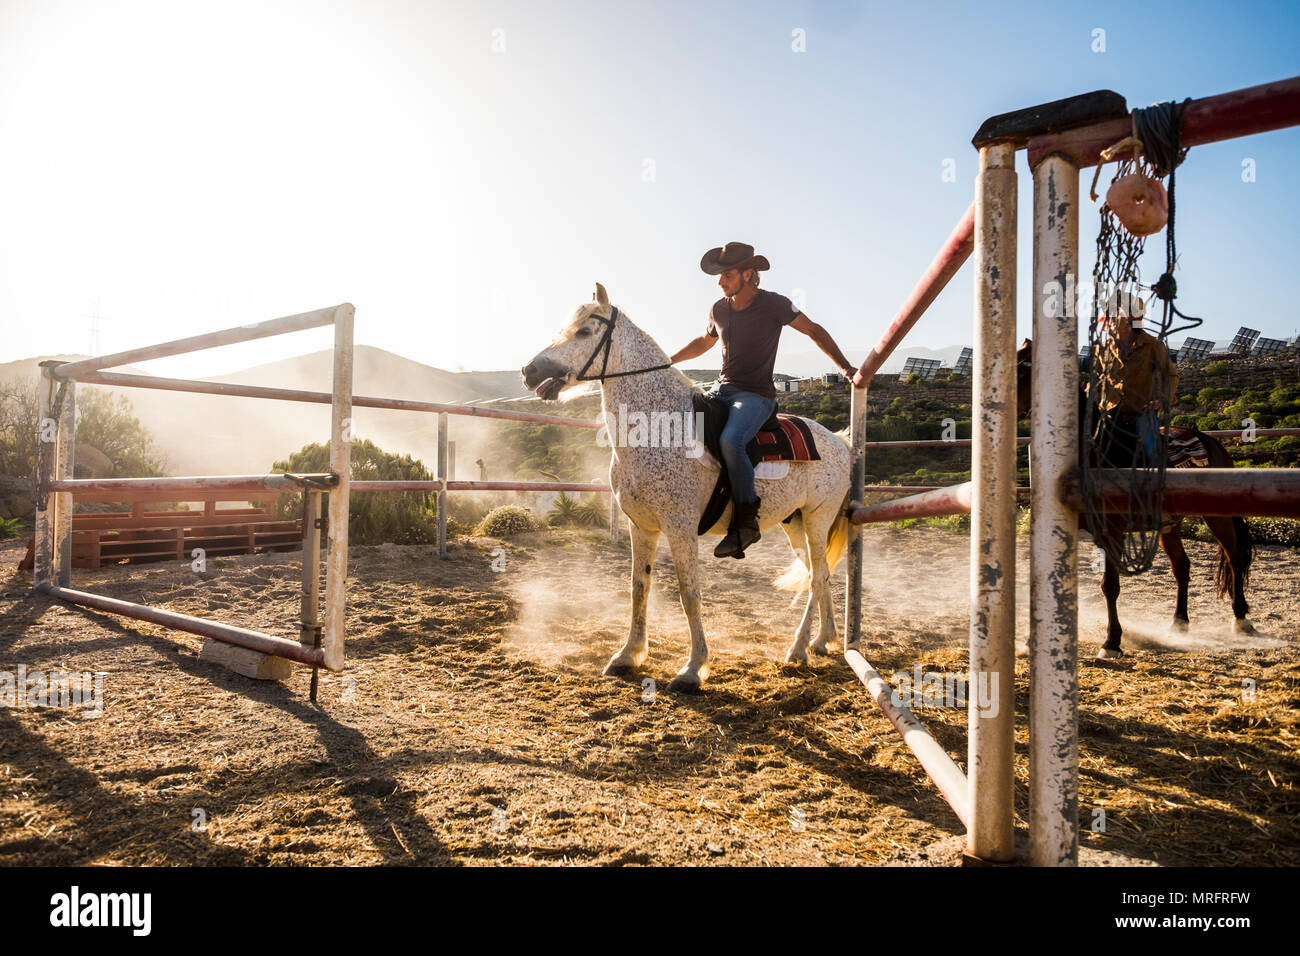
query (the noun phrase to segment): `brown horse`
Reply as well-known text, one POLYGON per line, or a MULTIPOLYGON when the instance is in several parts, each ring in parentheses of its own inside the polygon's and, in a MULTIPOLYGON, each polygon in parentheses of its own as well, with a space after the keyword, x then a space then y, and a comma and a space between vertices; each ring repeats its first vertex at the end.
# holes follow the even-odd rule
MULTIPOLYGON (((1253 552, 1253 542, 1246 522, 1240 517, 1204 516, 1204 520, 1221 547, 1215 581, 1220 598, 1232 597, 1235 632, 1246 634, 1256 633, 1247 617, 1248 609, 1245 593, 1253 552)), ((1095 543, 1105 552, 1105 569, 1102 587, 1107 603, 1109 625, 1106 640, 1096 655, 1100 658, 1120 657, 1123 653, 1120 646, 1122 632, 1117 613, 1117 600, 1120 590, 1119 562, 1117 557, 1125 528, 1124 515, 1106 515, 1103 540, 1095 543)), ((1177 600, 1171 632, 1187 632, 1189 624, 1187 609, 1190 562, 1183 546, 1181 531, 1183 516, 1168 516, 1168 524, 1161 528, 1160 543, 1168 557, 1178 586, 1177 600)), ((1023 418, 1029 413, 1031 405, 1032 342, 1026 338, 1017 353, 1017 414, 1023 418)), ((1200 440, 1208 455, 1208 467, 1233 468, 1233 461, 1221 441, 1195 429, 1189 429, 1200 440)), ((1086 393, 1081 386, 1079 398, 1080 448, 1082 457, 1084 442, 1083 430, 1086 393)))

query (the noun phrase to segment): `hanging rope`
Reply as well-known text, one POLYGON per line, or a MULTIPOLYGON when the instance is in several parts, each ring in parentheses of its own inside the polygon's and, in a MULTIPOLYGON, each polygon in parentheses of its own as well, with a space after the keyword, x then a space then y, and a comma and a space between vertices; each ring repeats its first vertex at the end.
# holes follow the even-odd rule
MULTIPOLYGON (((1121 318, 1143 320, 1148 312, 1139 290, 1148 288, 1163 304, 1158 330, 1150 330, 1164 347, 1170 333, 1196 327, 1202 320, 1183 315, 1172 303, 1177 291, 1173 273, 1177 260, 1175 237, 1175 170, 1188 153, 1180 144, 1180 125, 1185 103, 1164 103, 1132 112, 1132 134, 1101 153, 1104 161, 1119 159, 1112 182, 1139 171, 1153 179, 1169 175, 1165 271, 1154 286, 1142 287, 1138 264, 1146 241, 1126 231, 1108 205, 1102 206, 1093 277, 1094 293, 1089 328, 1089 357, 1084 418, 1085 451, 1081 465, 1084 522, 1096 543, 1116 558, 1122 574, 1137 574, 1150 568, 1159 542, 1167 458, 1166 439, 1171 403, 1163 400, 1168 386, 1161 361, 1152 363, 1149 396, 1123 396, 1124 368, 1132 347, 1120 333, 1121 318), (1097 508, 1102 490, 1099 468, 1127 470, 1130 490, 1127 514, 1108 515, 1097 508), (1189 323, 1173 329, 1174 315, 1189 323)), ((1096 176, 1091 194, 1096 199, 1096 176)))

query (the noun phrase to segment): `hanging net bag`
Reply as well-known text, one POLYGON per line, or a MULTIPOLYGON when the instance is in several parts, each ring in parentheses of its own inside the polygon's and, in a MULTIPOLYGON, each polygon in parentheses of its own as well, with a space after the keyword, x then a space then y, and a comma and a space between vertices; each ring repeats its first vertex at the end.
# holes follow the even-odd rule
MULTIPOLYGON (((1132 112, 1132 135, 1101 152, 1102 162, 1118 162, 1101 213, 1093 278, 1094 293, 1089 324, 1081 465, 1082 517, 1095 543, 1116 561, 1122 574, 1137 574, 1150 568, 1159 543, 1167 457, 1166 438, 1172 402, 1164 362, 1150 359, 1164 348, 1171 333, 1191 329, 1203 321, 1185 316, 1175 308, 1175 170, 1188 152, 1179 146, 1179 131, 1184 103, 1162 103, 1132 112), (1142 286, 1138 264, 1147 237, 1167 227, 1165 271, 1153 286, 1142 286), (1128 479, 1128 512, 1105 513, 1101 469, 1119 469, 1128 479), (1161 299, 1160 316, 1147 315, 1151 299, 1161 299), (1169 177, 1167 193, 1160 179, 1169 177), (1186 322, 1174 329, 1176 318, 1186 322)), ((1101 166, 1099 162, 1090 197, 1096 202, 1101 166)))

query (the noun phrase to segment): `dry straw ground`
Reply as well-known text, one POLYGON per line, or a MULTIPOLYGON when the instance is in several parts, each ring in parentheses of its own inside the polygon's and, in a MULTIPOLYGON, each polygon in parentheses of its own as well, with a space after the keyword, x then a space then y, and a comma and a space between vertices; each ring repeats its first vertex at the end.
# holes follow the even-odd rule
MULTIPOLYGON (((287 685, 255 683, 198 661, 199 639, 32 596, 15 547, 0 552, 0 668, 107 672, 104 714, 91 720, 61 709, 0 709, 0 864, 878 864, 961 831, 959 824, 843 663, 833 656, 800 670, 779 663, 800 612, 766 586, 790 554, 782 539, 766 540, 743 562, 706 562, 705 621, 713 652, 713 675, 700 696, 644 693, 644 677, 663 687, 685 657, 685 636, 670 561, 661 546, 651 613, 652 658, 634 681, 603 678, 599 669, 625 637, 628 554, 590 534, 563 531, 504 541, 505 571, 492 571, 494 540, 458 540, 442 562, 427 548, 356 548, 351 565, 349 663, 342 675, 322 674, 319 705, 307 702, 308 672, 298 668, 287 685)), ((1261 637, 1232 637, 1229 610, 1210 594, 1211 547, 1188 542, 1195 567, 1190 636, 1162 637, 1174 600, 1167 568, 1125 583, 1120 605, 1131 655, 1117 662, 1093 663, 1105 619, 1087 544, 1082 550, 1081 776, 1083 845, 1167 864, 1295 864, 1300 862, 1299 607, 1294 597, 1300 558, 1291 550, 1261 546, 1251 598, 1261 637), (1243 699, 1243 680, 1254 681, 1255 699, 1243 699), (1088 829, 1104 809, 1105 833, 1088 829)), ((867 653, 879 671, 964 670, 969 539, 936 528, 868 530, 867 653)), ((76 573, 73 585, 283 634, 294 633, 299 566, 293 554, 222 559, 201 576, 182 566, 149 566, 76 573)), ((964 711, 928 707, 918 713, 958 763, 965 764, 964 711)), ((1017 810, 1026 814, 1026 659, 1017 667, 1017 810)))

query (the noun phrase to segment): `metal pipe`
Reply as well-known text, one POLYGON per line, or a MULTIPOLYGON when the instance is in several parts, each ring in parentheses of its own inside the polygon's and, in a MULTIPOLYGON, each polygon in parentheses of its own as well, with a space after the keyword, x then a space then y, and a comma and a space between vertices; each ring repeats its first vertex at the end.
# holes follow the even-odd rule
MULTIPOLYGON (((1195 100, 1188 103, 1182 118, 1180 141, 1184 148, 1300 125, 1300 76, 1195 100)), ((1131 134, 1131 119, 1124 118, 1031 138, 1027 146, 1030 166, 1034 168, 1048 155, 1059 153, 1070 158, 1078 167, 1088 167, 1098 164, 1102 150, 1131 134)))
POLYGON ((56 377, 62 379, 76 379, 88 372, 212 348, 332 324, 337 310, 346 306, 335 306, 280 318, 198 335, 145 347, 60 365, 53 371, 56 377))
MULTIPOLYGON (((865 448, 874 450, 911 447, 971 447, 972 439, 958 439, 946 440, 940 439, 938 440, 916 440, 867 442, 865 448)), ((1016 437, 1016 446, 1027 446, 1032 439, 1027 436, 1016 437)))
MULTIPOLYGON (((117 387, 129 387, 321 404, 332 404, 332 393, 273 387, 211 382, 124 373, 88 372, 74 377, 83 383, 117 387)), ((602 421, 492 409, 464 405, 362 396, 353 396, 352 406, 417 412, 442 413, 494 419, 598 429, 602 426, 602 421)))
POLYGON ((70 493, 74 495, 111 493, 122 496, 111 500, 138 500, 144 495, 154 496, 143 500, 188 500, 177 495, 195 494, 197 499, 208 493, 221 493, 276 491, 301 492, 303 483, 294 479, 301 478, 332 487, 338 485, 333 474, 316 474, 300 476, 271 474, 266 475, 218 476, 195 476, 160 478, 112 478, 52 480, 49 484, 52 491, 70 493))
POLYGON ((330 467, 338 485, 329 493, 327 540, 325 617, 322 644, 324 666, 333 671, 341 671, 344 661, 344 642, 346 630, 346 598, 352 442, 354 438, 352 415, 354 309, 349 303, 338 307, 334 316, 330 457, 330 467))
POLYGON ((321 505, 321 492, 308 490, 304 495, 303 521, 302 588, 300 608, 300 643, 314 643, 320 635, 319 604, 320 581, 321 505))
POLYGON ((444 482, 436 479, 427 481, 413 480, 368 480, 351 482, 351 489, 353 493, 372 492, 426 492, 435 493, 443 490, 450 491, 543 491, 610 492, 610 486, 606 484, 573 482, 487 481, 468 480, 444 482))
POLYGON ((205 619, 96 594, 42 583, 36 590, 66 602, 153 623, 313 666, 321 666, 324 662, 324 651, 286 639, 205 619))
POLYGON ((981 148, 975 200, 974 394, 972 462, 970 685, 989 687, 995 701, 969 700, 968 768, 972 817, 967 838, 967 853, 982 860, 1009 861, 1013 857, 1015 550, 1016 269, 1017 177, 1014 166, 1016 150, 1012 145, 998 144, 981 148))
POLYGON ((859 375, 866 386, 885 361, 973 251, 975 205, 971 205, 964 214, 934 259, 875 346, 860 366, 859 375))
POLYGON ((51 487, 55 471, 57 429, 49 418, 53 380, 48 366, 42 366, 38 381, 38 441, 36 453, 35 499, 34 557, 33 584, 38 588, 52 582, 54 578, 53 550, 54 536, 54 494, 51 487))
MULTIPOLYGON (((902 494, 911 495, 957 487, 957 485, 871 485, 865 487, 865 494, 902 494)), ((1016 490, 1017 496, 1030 494, 1030 486, 1018 486, 1016 490)))
POLYGON ((971 824, 970 803, 967 780, 955 763, 907 707, 895 705, 891 688, 856 648, 848 648, 845 652, 845 659, 930 777, 961 822, 969 828, 971 824))
MULTIPOLYGON (((53 495, 53 567, 59 586, 69 586, 71 582, 72 554, 72 530, 73 498, 68 492, 60 492, 53 495)), ((65 393, 57 421, 57 438, 54 471, 55 481, 71 479, 75 473, 76 383, 70 381, 59 385, 65 393)))
MULTIPOLYGON (((861 616, 863 577, 863 544, 860 531, 856 524, 850 523, 848 530, 848 544, 845 576, 846 594, 844 630, 846 648, 858 647, 861 639, 861 616)), ((868 386, 851 388, 850 431, 851 468, 848 510, 851 514, 864 503, 866 418, 868 386)))
POLYGON ((437 421, 437 476, 443 487, 437 494, 436 536, 438 557, 447 558, 446 486, 448 477, 449 418, 446 413, 439 413, 437 421))
MULTIPOLYGON (((1300 469, 1282 468, 1198 468, 1172 468, 1166 471, 1162 510, 1172 515, 1284 517, 1300 518, 1300 469)), ((1129 510, 1128 471, 1121 469, 1106 469, 1099 476, 1103 496, 1098 504, 1104 511, 1125 513, 1129 510)), ((1083 504, 1076 472, 1063 477, 1060 484, 1062 500, 1073 509, 1082 510, 1083 504)))
POLYGON ((1078 468, 1078 404, 1079 384, 1077 308, 1079 170, 1066 157, 1049 156, 1033 170, 1033 324, 1031 485, 1030 586, 1029 808, 1030 860, 1036 866, 1078 865, 1078 776, 1077 575, 1078 515, 1055 494, 1061 478, 1078 468))
POLYGON ((967 482, 961 484, 938 489, 865 507, 855 507, 850 510, 850 520, 855 525, 901 520, 908 518, 929 517, 969 513, 972 509, 972 484, 967 482))

